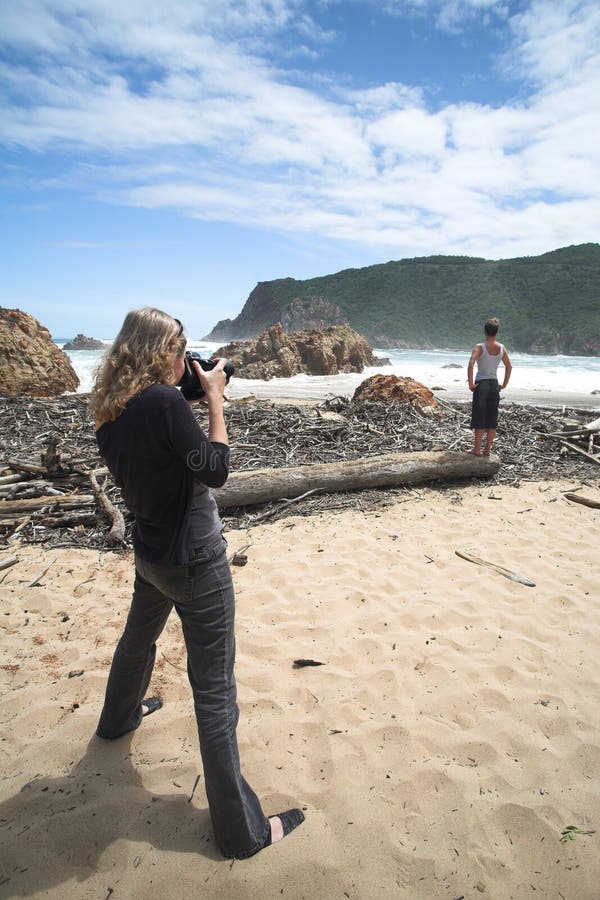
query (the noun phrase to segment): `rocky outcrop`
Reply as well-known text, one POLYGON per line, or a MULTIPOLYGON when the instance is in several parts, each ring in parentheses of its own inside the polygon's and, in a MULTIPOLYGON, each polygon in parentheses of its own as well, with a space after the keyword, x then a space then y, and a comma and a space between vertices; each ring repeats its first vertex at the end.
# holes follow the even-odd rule
MULTIPOLYGON (((347 317, 337 304, 319 295, 293 297, 289 302, 282 303, 280 299, 275 299, 270 289, 270 282, 259 282, 249 296, 241 314, 233 320, 227 319, 221 320, 204 339, 210 341, 235 340, 245 340, 253 338, 279 322, 286 332, 321 330, 334 326, 348 324, 347 317)), ((283 279, 277 283, 295 285, 294 279, 283 279)))
POLYGON ((407 377, 400 377, 393 375, 375 375, 362 382, 355 391, 352 401, 359 402, 369 401, 408 404, 424 416, 439 416, 442 412, 431 390, 414 379, 407 377))
POLYGON ((321 297, 316 297, 308 299, 297 297, 282 311, 281 324, 286 332, 322 330, 339 325, 348 325, 347 320, 339 306, 321 297))
POLYGON ((30 396, 37 397, 50 397, 76 390, 80 383, 68 357, 53 341, 49 331, 39 321, 29 314, 18 310, 0 308, 0 394, 12 397, 30 396))
POLYGON ((103 342, 97 339, 78 334, 75 338, 64 345, 62 349, 65 351, 96 350, 104 349, 105 346, 103 342))
POLYGON ((281 321, 282 315, 281 302, 273 296, 268 282, 259 282, 250 294, 241 313, 234 319, 228 319, 220 320, 208 335, 203 339, 216 342, 220 341, 247 340, 260 334, 264 329, 268 328, 281 321))
POLYGON ((306 279, 283 278, 257 283, 236 318, 221 320, 206 339, 218 342, 252 338, 280 321, 287 330, 304 330, 347 322, 376 348, 469 349, 479 339, 485 319, 494 314, 502 321, 500 340, 514 352, 600 356, 600 244, 588 244, 558 249, 538 256, 499 260, 453 256, 432 256, 397 260, 306 279))
POLYGON ((301 373, 316 375, 333 375, 343 372, 362 372, 366 366, 380 365, 386 362, 375 357, 371 347, 364 338, 348 326, 339 326, 320 331, 284 332, 280 323, 261 333, 255 340, 233 342, 219 349, 214 356, 225 356, 231 360, 235 367, 236 376, 268 380, 273 377, 289 377, 301 373))

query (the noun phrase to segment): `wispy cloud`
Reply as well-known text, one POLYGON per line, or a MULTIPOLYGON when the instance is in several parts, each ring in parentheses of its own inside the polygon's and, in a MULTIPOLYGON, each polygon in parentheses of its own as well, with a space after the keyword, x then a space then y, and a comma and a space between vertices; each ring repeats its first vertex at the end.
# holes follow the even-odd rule
POLYGON ((492 16, 507 27, 503 66, 523 79, 527 89, 518 101, 496 106, 459 102, 434 109, 421 85, 392 83, 354 88, 298 71, 292 64, 332 40, 331 34, 320 32, 310 3, 299 0, 171 2, 168 9, 160 0, 24 0, 0 7, 0 43, 7 51, 0 70, 5 95, 0 137, 6 146, 43 153, 61 151, 72 164, 63 178, 115 203, 179 211, 182 215, 309 234, 403 252, 467 252, 497 257, 590 240, 600 225, 600 126, 597 98, 600 94, 600 10, 595 3, 565 1, 559 6, 536 0, 516 16, 495 0, 389 0, 386 7, 396 15, 432 11, 439 26, 458 28, 472 17, 492 16), (300 51, 293 61, 293 36, 300 51), (280 36, 280 53, 270 52, 280 36))
POLYGON ((469 22, 480 18, 485 24, 495 20, 506 20, 510 8, 508 2, 504 3, 493 0, 384 0, 384 7, 390 14, 401 15, 413 14, 430 16, 439 28, 456 31, 469 22))
POLYGON ((98 250, 102 251, 109 250, 130 250, 136 248, 143 247, 144 243, 140 241, 89 241, 63 240, 61 241, 50 241, 46 242, 46 246, 58 249, 75 250, 98 250))

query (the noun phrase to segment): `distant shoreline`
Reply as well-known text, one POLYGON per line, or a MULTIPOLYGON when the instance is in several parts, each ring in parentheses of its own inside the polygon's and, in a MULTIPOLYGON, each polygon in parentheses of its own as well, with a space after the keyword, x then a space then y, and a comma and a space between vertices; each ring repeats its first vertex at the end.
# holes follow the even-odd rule
MULTIPOLYGON (((511 404, 548 409, 559 409, 566 407, 594 412, 600 411, 600 395, 584 395, 572 392, 559 392, 519 389, 512 390, 508 388, 501 396, 500 414, 504 405, 511 404)), ((235 383, 232 381, 226 391, 228 398, 234 401, 249 397, 264 401, 271 401, 278 404, 300 405, 315 404, 337 395, 333 390, 324 395, 316 391, 314 395, 288 396, 278 391, 269 396, 269 383, 257 385, 255 382, 244 390, 244 379, 236 379, 235 383)), ((463 388, 431 389, 435 397, 441 402, 471 404, 471 393, 463 388)))
MULTIPOLYGON (((504 405, 511 403, 538 408, 548 408, 553 409, 566 407, 596 411, 600 411, 600 395, 587 395, 571 392, 517 389, 511 391, 510 386, 506 391, 501 393, 500 412, 504 405)), ((458 403, 462 402, 470 404, 471 400, 470 392, 459 389, 446 389, 441 391, 432 390, 438 400, 447 400, 453 403, 458 403)))
MULTIPOLYGON (((504 406, 512 404, 541 409, 561 409, 565 407, 584 411, 600 413, 600 394, 588 397, 577 393, 523 390, 512 390, 508 389, 501 398, 500 415, 504 406)), ((244 390, 244 379, 237 379, 234 387, 232 382, 226 390, 226 398, 231 401, 254 400, 264 402, 271 402, 277 405, 304 406, 316 405, 331 397, 338 396, 334 391, 325 395, 305 396, 288 396, 279 393, 268 395, 268 382, 258 388, 255 384, 244 390)), ((470 406, 471 394, 461 389, 432 389, 432 393, 440 403, 462 404, 470 406)), ((65 392, 61 397, 73 396, 86 401, 90 392, 65 392)), ((26 399, 32 402, 43 398, 27 397, 26 399)))

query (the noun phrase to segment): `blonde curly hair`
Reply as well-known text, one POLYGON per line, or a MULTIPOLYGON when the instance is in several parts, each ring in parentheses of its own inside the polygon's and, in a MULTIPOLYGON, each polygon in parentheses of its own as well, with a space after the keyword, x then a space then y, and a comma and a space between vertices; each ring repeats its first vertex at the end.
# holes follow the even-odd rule
POLYGON ((179 321, 161 310, 145 307, 128 313, 118 334, 98 369, 90 398, 90 405, 98 427, 108 421, 114 421, 123 411, 131 398, 152 384, 174 384, 173 353, 183 354, 186 344, 183 327, 179 321))

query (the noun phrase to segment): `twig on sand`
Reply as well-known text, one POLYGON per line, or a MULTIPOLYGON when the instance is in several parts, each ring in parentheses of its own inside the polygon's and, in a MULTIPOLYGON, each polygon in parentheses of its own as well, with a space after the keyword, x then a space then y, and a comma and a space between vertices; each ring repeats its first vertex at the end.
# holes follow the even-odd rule
POLYGON ((174 663, 163 653, 161 653, 162 657, 164 658, 166 662, 170 664, 172 667, 181 671, 186 671, 186 667, 180 666, 174 663))
POLYGON ((38 574, 35 579, 26 586, 29 588, 37 586, 48 571, 54 561, 54 559, 49 565, 38 574))
POLYGON ((5 559, 0 560, 0 570, 6 569, 10 567, 18 562, 18 557, 13 555, 14 556, 10 556, 3 558, 5 559))
POLYGON ((566 492, 563 496, 568 500, 593 508, 600 508, 600 501, 570 492, 566 492))
POLYGON ((482 566, 488 567, 492 569, 510 580, 531 587, 535 587, 535 583, 528 578, 496 564, 482 559, 476 556, 456 550, 456 555, 466 560, 482 566))
POLYGON ((200 775, 197 775, 193 786, 192 791, 188 799, 188 802, 191 802, 193 798, 196 788, 200 780, 200 775))

